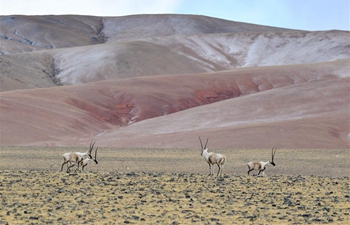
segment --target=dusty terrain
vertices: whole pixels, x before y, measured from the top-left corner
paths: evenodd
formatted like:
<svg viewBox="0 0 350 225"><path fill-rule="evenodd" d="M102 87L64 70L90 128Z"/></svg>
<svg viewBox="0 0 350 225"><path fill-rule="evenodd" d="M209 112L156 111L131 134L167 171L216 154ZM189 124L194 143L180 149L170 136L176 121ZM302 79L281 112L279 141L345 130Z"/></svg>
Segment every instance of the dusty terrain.
<svg viewBox="0 0 350 225"><path fill-rule="evenodd" d="M348 224L350 220L349 166L348 168L349 150L290 150L278 149L275 157L276 167L270 166L266 171L266 177L247 176L245 163L250 160L269 160L270 149L245 150L241 149L220 149L214 150L225 154L227 158L223 178L208 177L209 170L198 149L123 149L103 148L99 149L98 164L88 165L87 171L74 173L59 172L62 161L60 155L70 150L84 152L85 148L2 147L0 169L0 190L2 209L0 215L1 224L82 224L86 223L105 224L264 224Z"/></svg>
<svg viewBox="0 0 350 225"><path fill-rule="evenodd" d="M76 174L42 171L0 171L2 203L2 209L0 214L1 224L83 224L87 223L104 224L253 224L348 224L350 220L349 178L333 178L313 176L274 176L266 178L227 175L223 178L219 179L198 174L158 173L151 173L91 172Z"/></svg>

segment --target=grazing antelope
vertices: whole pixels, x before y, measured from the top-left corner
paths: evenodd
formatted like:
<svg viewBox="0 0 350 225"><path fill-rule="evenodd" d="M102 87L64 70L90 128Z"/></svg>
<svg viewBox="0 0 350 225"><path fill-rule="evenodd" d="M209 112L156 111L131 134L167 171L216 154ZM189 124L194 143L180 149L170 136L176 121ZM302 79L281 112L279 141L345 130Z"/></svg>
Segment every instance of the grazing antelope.
<svg viewBox="0 0 350 225"><path fill-rule="evenodd" d="M63 154L62 156L64 160L64 161L61 167L61 172L63 169L63 167L66 163L67 165L67 171L65 172L70 172L70 168L76 165L78 167L76 170L80 169L79 168L79 164L87 157L92 158L91 153L93 149L95 142L91 142L90 145L90 147L88 151L84 153L78 152L72 152Z"/></svg>
<svg viewBox="0 0 350 225"><path fill-rule="evenodd" d="M226 162L226 157L222 154L212 152L208 152L207 146L208 140L207 138L204 148L200 137L199 138L202 150L201 155L206 161L209 165L210 173L210 175L213 175L214 171L213 165L215 164L218 165L218 171L217 176L222 175L222 171L224 166L225 160Z"/></svg>
<svg viewBox="0 0 350 225"><path fill-rule="evenodd" d="M95 156L93 159L91 155L88 155L88 158L86 158L81 161L80 162L80 166L82 166L82 171L83 171L85 167L89 164L90 161L94 161L96 165L97 163L98 165L97 156L97 152L98 148L96 148L95 152Z"/></svg>
<svg viewBox="0 0 350 225"><path fill-rule="evenodd" d="M272 160L270 161L262 162L264 161L258 162L249 162L247 163L248 169L248 176L250 172L255 169L259 170L258 174L256 175L260 175L261 172L263 172L263 176L265 176L265 170L267 165L270 164L274 166L275 166L274 159L275 153L277 149L276 148L272 148Z"/></svg>

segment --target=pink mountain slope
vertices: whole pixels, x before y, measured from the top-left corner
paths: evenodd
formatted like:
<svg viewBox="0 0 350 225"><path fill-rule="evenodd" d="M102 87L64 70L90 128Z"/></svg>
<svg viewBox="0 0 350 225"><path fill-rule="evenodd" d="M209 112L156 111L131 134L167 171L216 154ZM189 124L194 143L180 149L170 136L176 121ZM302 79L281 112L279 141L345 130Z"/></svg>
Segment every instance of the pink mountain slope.
<svg viewBox="0 0 350 225"><path fill-rule="evenodd" d="M55 16L0 16L0 41L0 145L25 145L86 146L92 141L97 141L99 146L175 148L198 148L198 135L211 138L210 144L216 148L350 148L350 59L349 31L299 31L241 23L200 16L172 15L140 15L123 17Z"/></svg>

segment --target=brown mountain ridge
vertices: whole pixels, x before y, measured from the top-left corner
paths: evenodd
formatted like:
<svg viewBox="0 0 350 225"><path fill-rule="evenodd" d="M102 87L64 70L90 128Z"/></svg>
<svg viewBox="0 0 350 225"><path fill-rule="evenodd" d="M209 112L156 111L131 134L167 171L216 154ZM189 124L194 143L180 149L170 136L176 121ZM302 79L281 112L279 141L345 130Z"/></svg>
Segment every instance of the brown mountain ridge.
<svg viewBox="0 0 350 225"><path fill-rule="evenodd" d="M320 31L312 32L262 26L235 22L202 16L186 15L138 15L121 17L61 16L14 16L0 16L0 35L1 39L0 58L0 125L1 145L87 146L93 139L101 146L130 147L187 148L198 148L198 135L210 137L212 146L219 148L269 148L274 146L281 148L350 148L350 77L350 37L348 31Z"/></svg>

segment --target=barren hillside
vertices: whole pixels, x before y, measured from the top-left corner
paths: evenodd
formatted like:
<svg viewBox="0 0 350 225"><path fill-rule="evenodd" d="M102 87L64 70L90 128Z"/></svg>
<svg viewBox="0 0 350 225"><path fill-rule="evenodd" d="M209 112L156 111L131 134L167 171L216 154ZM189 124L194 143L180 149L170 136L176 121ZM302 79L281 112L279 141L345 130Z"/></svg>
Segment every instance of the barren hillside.
<svg viewBox="0 0 350 225"><path fill-rule="evenodd" d="M0 125L1 145L51 145L84 146L96 139L100 146L131 147L168 147L195 148L198 144L197 135L210 137L212 148L269 148L274 146L284 148L350 148L350 60L350 34L345 31L330 31L308 32L240 23L201 16L173 15L146 15L106 18L73 15L69 16L0 16L0 35L1 39L0 58Z"/></svg>

